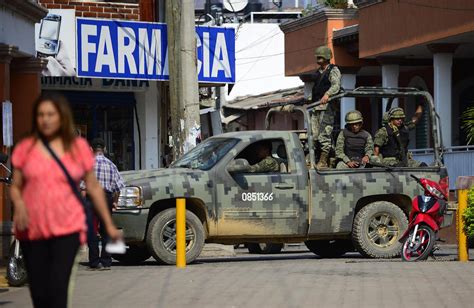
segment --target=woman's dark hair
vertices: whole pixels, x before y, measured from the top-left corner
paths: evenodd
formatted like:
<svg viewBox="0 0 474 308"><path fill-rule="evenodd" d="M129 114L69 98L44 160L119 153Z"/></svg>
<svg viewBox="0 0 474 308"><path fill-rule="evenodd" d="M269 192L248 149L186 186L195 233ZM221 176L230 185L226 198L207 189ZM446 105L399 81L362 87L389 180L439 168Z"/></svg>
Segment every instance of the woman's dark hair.
<svg viewBox="0 0 474 308"><path fill-rule="evenodd" d="M39 131L37 119L38 117L39 106L43 103L47 101L51 102L57 110L60 116L60 123L59 135L62 140L64 147L65 151L69 152L76 137L76 133L75 128L74 121L71 109L67 100L64 96L58 93L54 92L45 92L40 95L36 100L34 104L33 109L32 127L31 134L34 138L39 139L42 137L41 132Z"/></svg>

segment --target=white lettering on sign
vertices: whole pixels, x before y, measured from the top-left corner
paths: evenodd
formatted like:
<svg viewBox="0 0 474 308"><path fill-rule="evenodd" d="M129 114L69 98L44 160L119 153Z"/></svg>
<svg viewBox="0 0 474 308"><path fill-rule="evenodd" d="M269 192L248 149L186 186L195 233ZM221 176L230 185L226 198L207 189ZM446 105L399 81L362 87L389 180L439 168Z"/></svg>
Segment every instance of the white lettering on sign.
<svg viewBox="0 0 474 308"><path fill-rule="evenodd" d="M117 27L118 35L118 73L125 73L125 59L127 60L131 75L132 74L137 74L137 70L135 61L133 55L136 45L135 34L132 28L126 27Z"/></svg>
<svg viewBox="0 0 474 308"><path fill-rule="evenodd" d="M167 39L167 28L165 24L122 21L116 22L105 20L77 18L77 37L79 44L77 54L77 77L91 77L131 79L169 80L168 50ZM199 80L209 82L235 82L234 29L206 27L197 27L196 34L198 52L197 67Z"/></svg>
<svg viewBox="0 0 474 308"><path fill-rule="evenodd" d="M95 71L102 71L102 68L104 65L109 67L109 70L112 74L117 72L115 64L115 60L112 41L109 28L107 27L101 27L101 33L98 46L96 66L95 67Z"/></svg>
<svg viewBox="0 0 474 308"><path fill-rule="evenodd" d="M96 51L96 44L94 43L90 43L89 40L89 36L96 36L97 34L97 26L95 25L83 25L81 34L82 44L82 59L81 57L82 63L82 70L87 71L89 70L89 53L95 53Z"/></svg>
<svg viewBox="0 0 474 308"><path fill-rule="evenodd" d="M206 33L203 33L203 46L204 44L203 53L203 61L207 64L211 63L210 62L210 58L209 45L210 40L209 38L210 34L208 32L204 32ZM203 76L206 77L210 77L210 65L205 65L204 67Z"/></svg>
<svg viewBox="0 0 474 308"><path fill-rule="evenodd" d="M225 77L231 77L230 65L228 55L227 47L224 33L217 33L216 46L214 52L214 58L212 70L212 77L217 77L219 70L224 70Z"/></svg>
<svg viewBox="0 0 474 308"><path fill-rule="evenodd" d="M150 46L147 29L139 29L139 44L142 48L139 49L139 74L145 74L145 61L147 66L147 74L153 74L154 68L156 66L156 74L161 74L161 35L161 31L158 29L153 29L152 34L151 42L151 46Z"/></svg>

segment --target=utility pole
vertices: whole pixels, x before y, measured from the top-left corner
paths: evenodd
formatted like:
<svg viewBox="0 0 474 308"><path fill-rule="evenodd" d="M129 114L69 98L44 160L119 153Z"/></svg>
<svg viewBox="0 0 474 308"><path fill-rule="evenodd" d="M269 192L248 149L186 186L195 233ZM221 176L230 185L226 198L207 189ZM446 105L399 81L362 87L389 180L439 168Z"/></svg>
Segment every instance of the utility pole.
<svg viewBox="0 0 474 308"><path fill-rule="evenodd" d="M197 74L196 62L195 13L194 0L166 0L166 21L168 29L168 49L169 71L171 125L173 144L173 153L174 159L179 157L191 149L196 145L196 140L200 135L200 117Z"/></svg>

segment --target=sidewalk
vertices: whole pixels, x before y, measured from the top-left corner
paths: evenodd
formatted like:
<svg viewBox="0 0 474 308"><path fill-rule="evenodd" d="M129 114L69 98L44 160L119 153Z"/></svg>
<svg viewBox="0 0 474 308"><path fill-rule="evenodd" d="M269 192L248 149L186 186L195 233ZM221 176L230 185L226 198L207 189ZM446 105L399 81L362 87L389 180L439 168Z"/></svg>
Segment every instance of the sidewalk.
<svg viewBox="0 0 474 308"><path fill-rule="evenodd" d="M91 272L82 267L78 272L73 300L73 307L254 307L388 307L471 307L474 291L474 262L463 263L454 261L432 261L413 263L404 263L400 259L384 260L366 259L357 254L351 254L341 259L318 259L313 253L293 251L277 255L249 255L239 248L237 257L228 257L199 259L199 263L190 265L185 269L180 269L170 266L159 266L151 260L140 266L113 266L111 271L103 272ZM0 294L0 302L6 307L31 307L27 287ZM439 260L452 260L455 256L455 250L446 246L439 254ZM471 260L474 253L471 249Z"/></svg>

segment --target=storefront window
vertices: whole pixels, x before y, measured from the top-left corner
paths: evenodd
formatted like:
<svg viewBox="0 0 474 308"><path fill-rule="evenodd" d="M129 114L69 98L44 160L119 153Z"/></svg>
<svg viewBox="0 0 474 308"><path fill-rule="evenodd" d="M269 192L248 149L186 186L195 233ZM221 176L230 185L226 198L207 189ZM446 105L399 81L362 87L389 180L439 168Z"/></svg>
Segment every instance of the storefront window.
<svg viewBox="0 0 474 308"><path fill-rule="evenodd" d="M120 171L135 169L134 120L134 113L135 100L133 92L107 92L63 91L62 93L67 97L71 104L77 129L89 142L98 137L103 138L106 144L107 151L106 155L115 163Z"/></svg>

